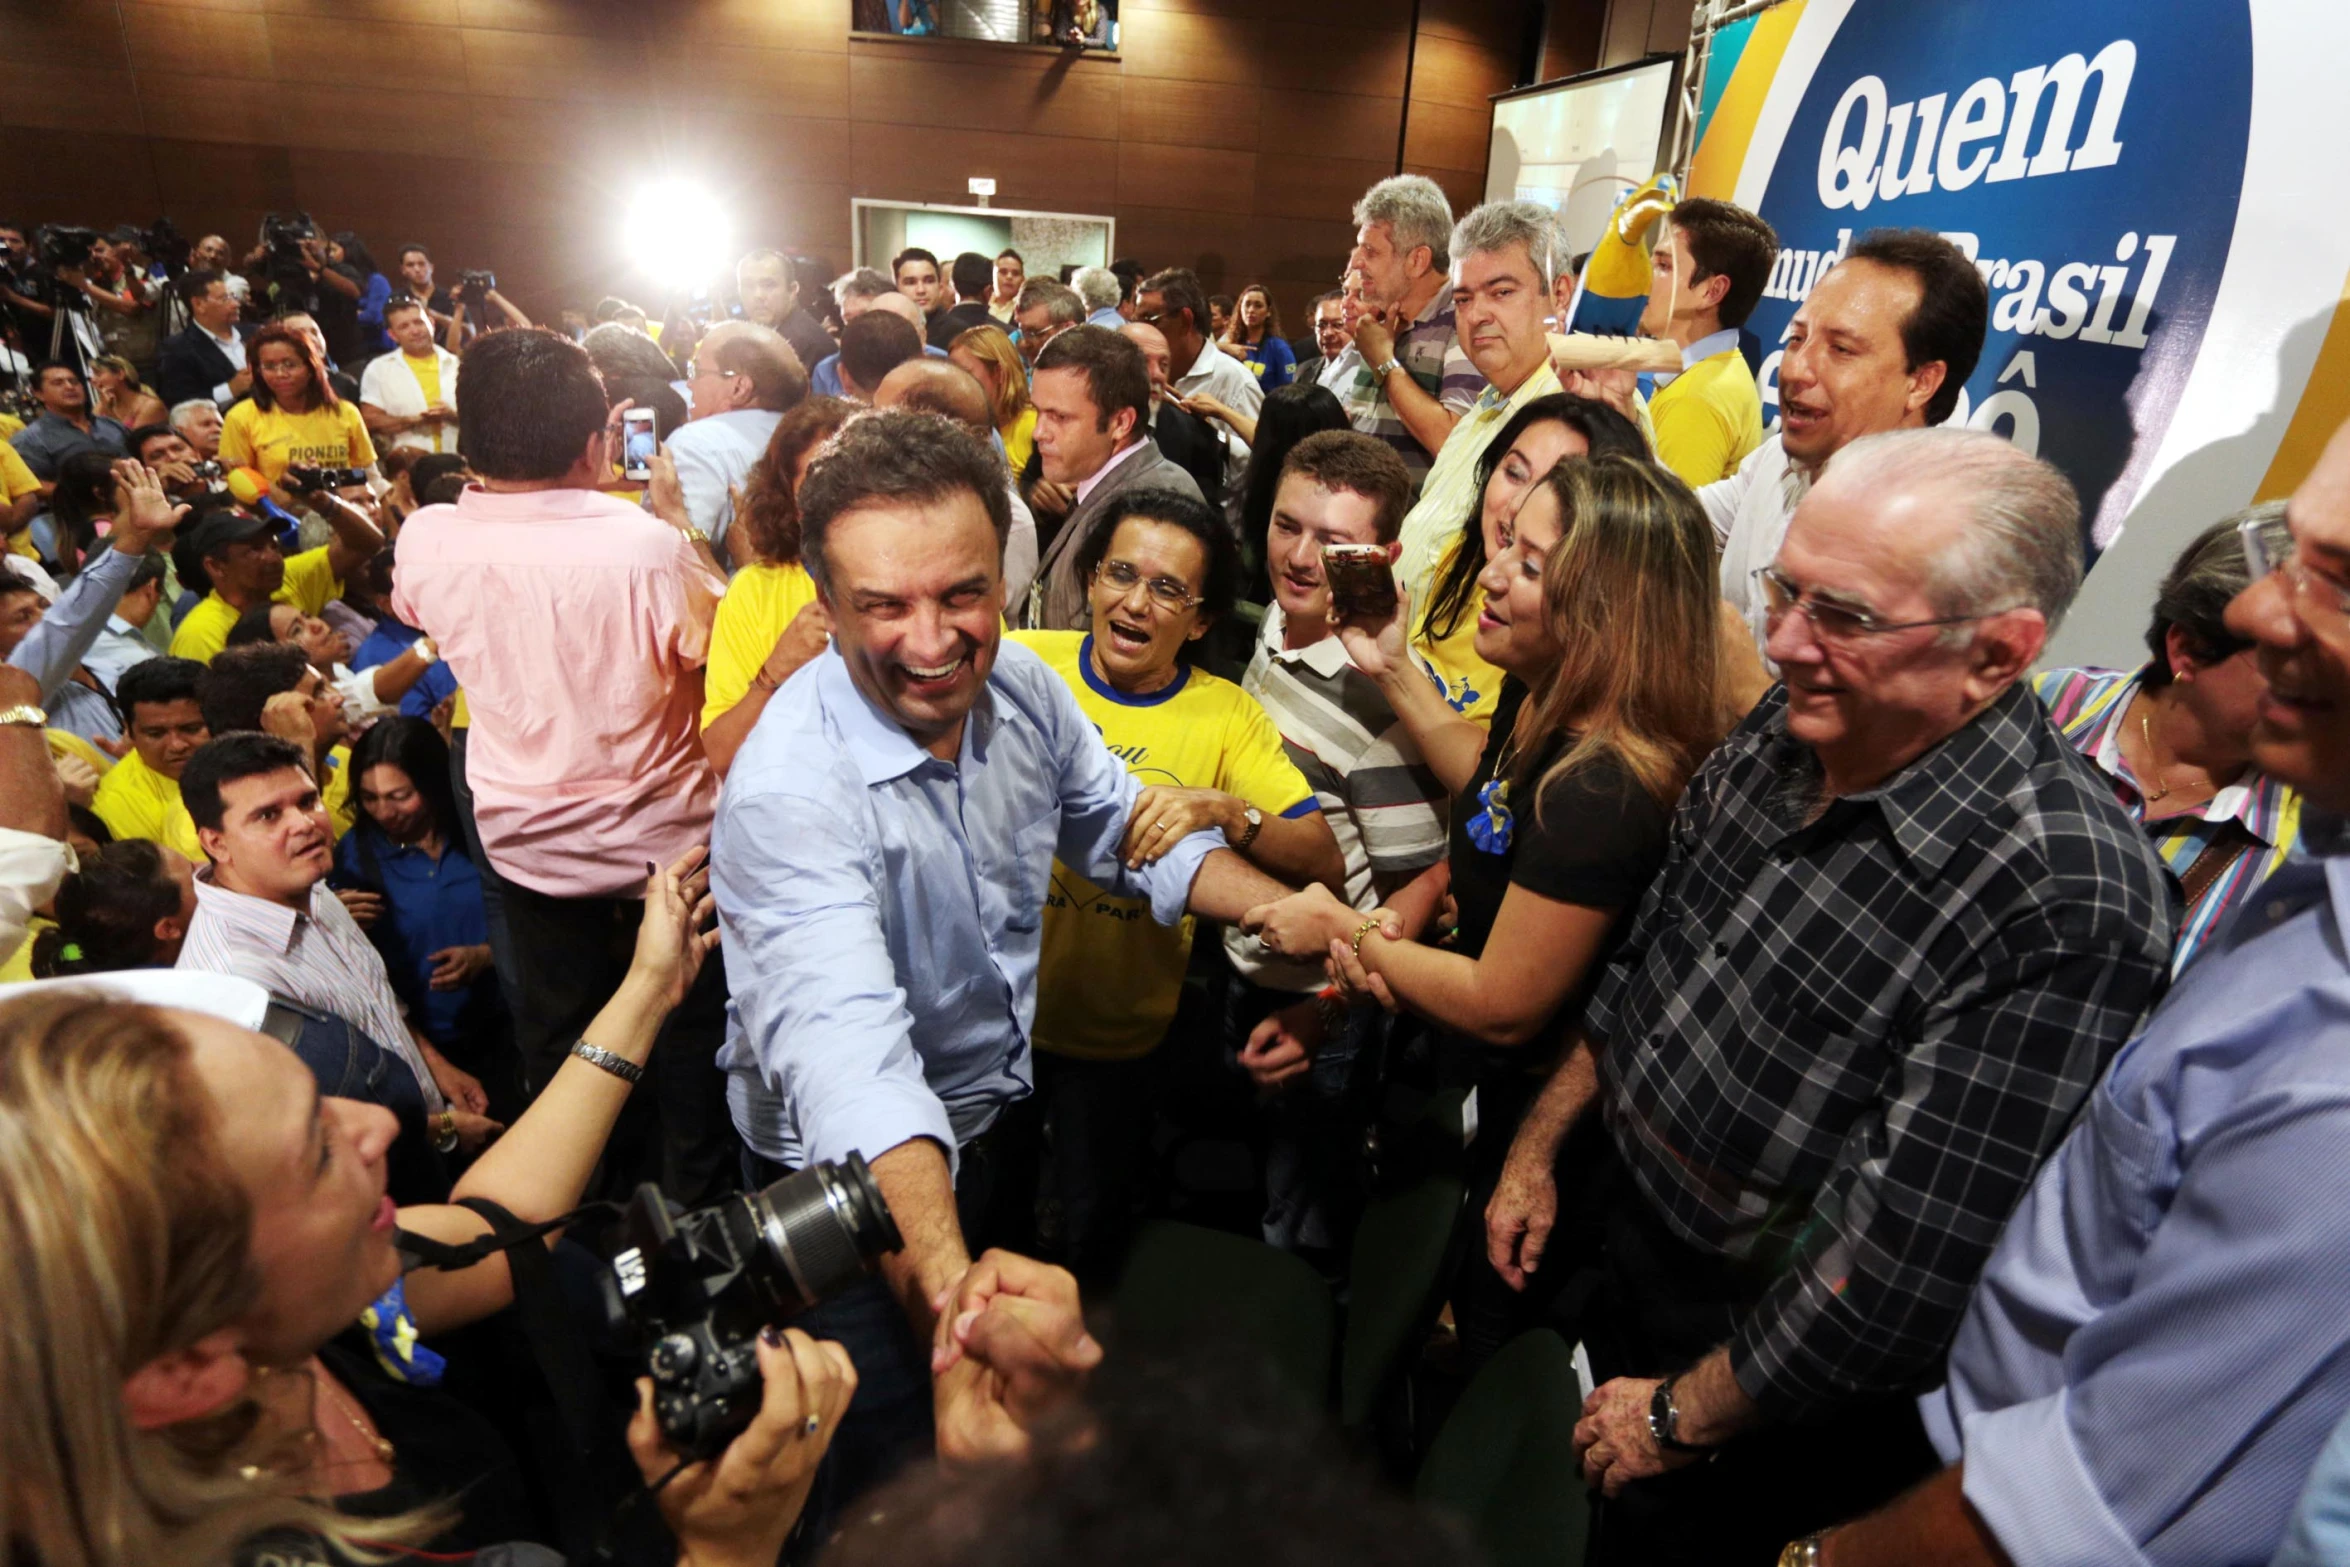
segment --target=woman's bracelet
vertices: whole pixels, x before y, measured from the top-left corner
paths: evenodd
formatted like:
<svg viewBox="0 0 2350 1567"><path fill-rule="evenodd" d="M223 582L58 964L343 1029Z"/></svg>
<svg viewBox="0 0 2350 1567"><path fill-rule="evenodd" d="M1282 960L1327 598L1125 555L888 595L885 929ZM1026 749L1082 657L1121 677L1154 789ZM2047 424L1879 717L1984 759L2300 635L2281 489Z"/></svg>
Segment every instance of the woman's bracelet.
<svg viewBox="0 0 2350 1567"><path fill-rule="evenodd" d="M1350 944L1351 954L1359 965L1361 961L1361 945L1364 937L1382 924L1385 917L1383 913L1375 912L1359 924L1353 933Z"/></svg>

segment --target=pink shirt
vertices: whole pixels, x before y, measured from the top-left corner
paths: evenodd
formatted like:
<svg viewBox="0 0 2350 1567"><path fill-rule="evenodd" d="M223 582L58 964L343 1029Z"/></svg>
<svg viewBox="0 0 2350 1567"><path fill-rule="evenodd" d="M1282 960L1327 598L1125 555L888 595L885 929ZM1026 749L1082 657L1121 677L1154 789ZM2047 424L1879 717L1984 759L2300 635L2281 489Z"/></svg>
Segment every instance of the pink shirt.
<svg viewBox="0 0 2350 1567"><path fill-rule="evenodd" d="M499 494L474 486L454 504L424 507L408 519L397 541L394 611L431 635L462 686L470 716L467 769L483 846L500 874L553 897L617 896L640 892L648 859L665 864L709 835L718 787L699 740L700 679L723 578L703 564L684 536L625 501L581 489Z"/></svg>

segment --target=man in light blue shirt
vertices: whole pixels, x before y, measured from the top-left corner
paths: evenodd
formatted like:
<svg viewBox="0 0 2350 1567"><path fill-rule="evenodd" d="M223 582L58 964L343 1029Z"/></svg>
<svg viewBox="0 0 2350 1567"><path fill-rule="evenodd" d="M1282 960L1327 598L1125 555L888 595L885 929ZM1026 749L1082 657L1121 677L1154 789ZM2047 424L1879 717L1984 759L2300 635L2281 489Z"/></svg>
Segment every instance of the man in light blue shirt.
<svg viewBox="0 0 2350 1567"><path fill-rule="evenodd" d="M1919 1405L1929 1434L1952 1467L1886 1509L1821 1537L1817 1559L1842 1567L1900 1563L2145 1564L2263 1563L2276 1552L2313 1461L2350 1406L2350 1067L2350 739L2350 426L2344 426L2288 506L2293 553L2276 563L2247 535L2253 583L2227 610L2229 629L2252 642L2268 687L2254 739L2255 764L2306 793L2305 858L2284 865L2213 940L2092 1095L2081 1121L2022 1201L1986 1268L1947 1358L1947 1382Z"/></svg>
<svg viewBox="0 0 2350 1567"><path fill-rule="evenodd" d="M156 477L134 461L115 463L117 505L108 538L111 548L95 552L46 609L20 634L11 629L22 618L14 613L0 618L0 655L39 682L50 725L94 741L119 742L124 732L110 694L81 679L84 661L151 548L188 510L169 501ZM29 585L0 566L0 597L33 596Z"/></svg>
<svg viewBox="0 0 2350 1567"><path fill-rule="evenodd" d="M747 321L727 320L714 325L698 344L688 370L689 423L672 434L665 449L675 467L690 525L707 535L720 564L730 564L725 541L734 516L734 496L747 482L783 415L808 395L808 375L788 342L774 329Z"/></svg>
<svg viewBox="0 0 2350 1567"><path fill-rule="evenodd" d="M165 559L159 552L141 556L118 603L83 659L82 666L111 694L127 668L160 655L161 651L145 633L159 610L165 579Z"/></svg>
<svg viewBox="0 0 2350 1567"><path fill-rule="evenodd" d="M1028 1093L1043 910L1055 856L1111 892L1147 901L1154 919L1173 924L1186 910L1227 921L1286 890L1225 847L1220 830L1156 829L1127 841L1137 787L1051 669L1025 648L1000 645L1008 508L999 460L968 431L932 415L889 409L855 419L811 470L800 495L804 556L833 624L834 644L774 696L730 769L713 836L713 873L732 1000L724 1064L753 1182L859 1151L868 1159L907 1245L883 1262L883 1284L802 1316L801 1326L847 1343L862 1378L857 1408L841 1430L812 1508L834 1508L925 1445L933 1408L927 1343L937 1330L937 1305L971 1267L966 1228L984 1228L990 1207L1020 1196L998 1117ZM938 1377L934 1427L942 1453L969 1457L986 1443L969 1425L974 1387L952 1366Z"/></svg>

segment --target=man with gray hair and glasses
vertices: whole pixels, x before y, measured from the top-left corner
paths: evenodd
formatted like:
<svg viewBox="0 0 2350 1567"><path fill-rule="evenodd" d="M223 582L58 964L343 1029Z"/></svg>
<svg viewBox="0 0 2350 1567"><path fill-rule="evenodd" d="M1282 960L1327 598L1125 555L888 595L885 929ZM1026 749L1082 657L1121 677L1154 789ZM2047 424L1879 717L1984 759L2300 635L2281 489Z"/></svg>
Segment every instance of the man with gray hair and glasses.
<svg viewBox="0 0 2350 1567"><path fill-rule="evenodd" d="M1524 1187L1569 1201L1549 1233L1593 1238L1539 1258L1544 1293L1595 1302L1568 1324L1587 1347L1597 1384L1574 1435L1588 1481L1602 1490L1595 1561L1657 1564L1771 1560L1785 1541L1885 1501L1938 1466L1914 1400L1934 1380L2002 1226L2168 978L2173 901L2160 863L2108 785L2053 728L2024 678L2076 591L2082 567L2076 496L2060 473L1994 435L1921 430L1860 438L1832 459L1759 579L1783 686L1773 688L1696 774L1678 807L1668 860L1599 981L1563 1062L1520 1127L1488 1223L1489 1257L1524 1270L1524 1218L1504 1211Z"/></svg>
<svg viewBox="0 0 2350 1567"><path fill-rule="evenodd" d="M1363 277L1363 311L1352 338L1363 362L1349 386L1336 388L1354 426L1393 445L1417 481L1484 388L1486 379L1459 341L1449 267L1454 217L1441 187L1423 175L1398 175L1376 182L1353 208L1358 240L1347 265Z"/></svg>

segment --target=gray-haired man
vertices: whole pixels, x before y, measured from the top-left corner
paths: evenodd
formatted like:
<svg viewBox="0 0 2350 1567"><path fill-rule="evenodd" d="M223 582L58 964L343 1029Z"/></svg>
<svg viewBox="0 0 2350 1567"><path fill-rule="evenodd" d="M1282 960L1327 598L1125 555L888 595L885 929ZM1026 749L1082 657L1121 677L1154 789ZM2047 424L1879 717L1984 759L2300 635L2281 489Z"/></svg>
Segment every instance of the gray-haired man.
<svg viewBox="0 0 2350 1567"><path fill-rule="evenodd" d="M1375 183L1353 209L1358 239L1347 265L1362 274L1364 310L1352 338L1364 364L1349 386L1337 388L1354 427L1384 439L1402 455L1416 479L1426 473L1460 417L1470 411L1486 380L1458 339L1449 275L1453 215L1442 189L1423 175L1399 175Z"/></svg>

